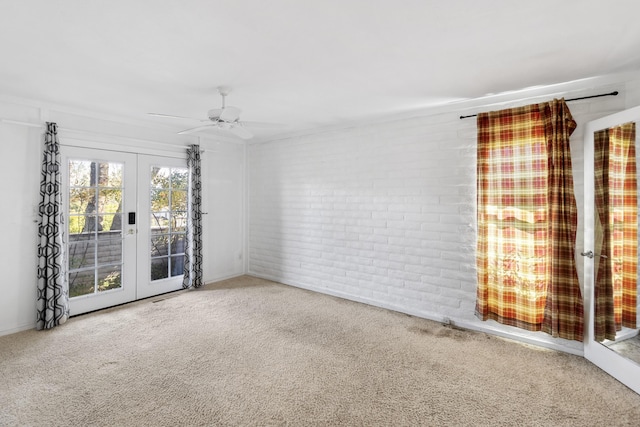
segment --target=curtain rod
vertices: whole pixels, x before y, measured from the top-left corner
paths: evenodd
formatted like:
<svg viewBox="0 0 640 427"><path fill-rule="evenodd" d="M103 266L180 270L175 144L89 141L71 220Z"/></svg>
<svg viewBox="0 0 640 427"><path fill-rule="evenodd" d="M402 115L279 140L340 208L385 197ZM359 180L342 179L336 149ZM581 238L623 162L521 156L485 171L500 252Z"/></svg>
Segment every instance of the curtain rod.
<svg viewBox="0 0 640 427"><path fill-rule="evenodd" d="M616 96L620 93L617 91L612 91L614 92L603 94L594 95L568 99L564 100L567 102L600 97L609 96ZM460 119L463 119L477 116L477 114L471 114L473 115L460 116Z"/></svg>
<svg viewBox="0 0 640 427"><path fill-rule="evenodd" d="M154 144L163 145L175 148L186 147L188 146L177 145L169 143L155 141L107 134L96 132L75 129L58 126L58 130L84 134L88 134L93 136L115 138L124 140L148 143L150 142ZM4 123L9 124L34 128L39 128L44 129L46 125L8 119L0 118L0 124ZM211 152L217 152L214 150L201 149L200 152L203 153L208 151Z"/></svg>

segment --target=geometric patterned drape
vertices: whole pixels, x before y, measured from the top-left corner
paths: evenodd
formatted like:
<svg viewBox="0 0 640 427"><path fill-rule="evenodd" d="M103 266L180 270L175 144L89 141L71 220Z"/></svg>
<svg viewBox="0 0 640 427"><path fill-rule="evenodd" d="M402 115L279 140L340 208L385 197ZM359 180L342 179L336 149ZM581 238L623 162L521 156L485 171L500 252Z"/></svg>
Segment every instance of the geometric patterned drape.
<svg viewBox="0 0 640 427"><path fill-rule="evenodd" d="M602 230L602 241L596 252L605 256L596 260L596 276L594 294L594 337L595 341L615 340L616 333L623 326L636 329L637 285L637 233L638 221L635 140L635 123L628 123L608 129L597 131L594 135L594 145L595 205L597 214L598 228Z"/></svg>
<svg viewBox="0 0 640 427"><path fill-rule="evenodd" d="M553 336L582 341L583 316L582 301L575 264L574 251L577 222L577 209L574 195L569 140L576 125L563 99L550 102L479 114L477 121L478 140L477 155L477 262L478 282L476 306L476 315L483 320L493 319L501 323L534 331L545 331Z"/></svg>
<svg viewBox="0 0 640 427"><path fill-rule="evenodd" d="M200 150L199 145L193 144L187 150L187 163L189 174L189 181L187 201L187 221L185 247L183 288L198 287L202 286L203 279L202 250L202 230L201 169Z"/></svg>
<svg viewBox="0 0 640 427"><path fill-rule="evenodd" d="M36 329L40 330L49 329L66 322L69 315L69 306L68 293L66 287L66 264L64 242L65 229L61 204L62 195L61 180L60 147L57 135L57 124L48 122L44 140L44 149L41 176L38 230L39 234L38 253L37 286L37 299L36 306L37 310Z"/></svg>

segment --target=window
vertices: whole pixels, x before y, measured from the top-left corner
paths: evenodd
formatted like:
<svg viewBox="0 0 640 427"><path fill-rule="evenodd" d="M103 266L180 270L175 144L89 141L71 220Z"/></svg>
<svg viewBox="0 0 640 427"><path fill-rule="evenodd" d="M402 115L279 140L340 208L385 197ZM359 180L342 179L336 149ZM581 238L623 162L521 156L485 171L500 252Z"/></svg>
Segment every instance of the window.
<svg viewBox="0 0 640 427"><path fill-rule="evenodd" d="M563 338L582 340L582 300L573 256L574 252L577 212L574 195L568 137L576 126L564 101L555 101L488 113L478 114L478 157L477 161L478 217L477 267L478 271L478 293L476 313L483 320L493 319L501 323L535 331L542 330Z"/></svg>

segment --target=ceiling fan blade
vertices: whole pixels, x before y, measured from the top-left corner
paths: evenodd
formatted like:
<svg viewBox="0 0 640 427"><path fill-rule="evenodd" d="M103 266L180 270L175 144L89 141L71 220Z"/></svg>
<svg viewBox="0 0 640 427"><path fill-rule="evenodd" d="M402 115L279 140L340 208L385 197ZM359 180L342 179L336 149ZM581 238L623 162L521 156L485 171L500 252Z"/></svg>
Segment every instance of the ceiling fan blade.
<svg viewBox="0 0 640 427"><path fill-rule="evenodd" d="M242 110L236 107L229 106L224 108L223 108L219 118L221 121L232 122L236 121L239 117Z"/></svg>
<svg viewBox="0 0 640 427"><path fill-rule="evenodd" d="M147 115L158 117L176 119L181 119L202 121L204 120L194 118L192 117L188 117L172 115L157 113L147 113Z"/></svg>
<svg viewBox="0 0 640 427"><path fill-rule="evenodd" d="M254 136L253 135L249 130L240 125L235 125L231 127L228 130L235 135L243 139L250 139Z"/></svg>
<svg viewBox="0 0 640 427"><path fill-rule="evenodd" d="M212 127L216 127L216 124L211 123L209 124L195 127L178 132L181 135L194 133L204 129Z"/></svg>
<svg viewBox="0 0 640 427"><path fill-rule="evenodd" d="M241 120L242 125L255 128L270 129L274 129L278 128L278 129L286 127L286 125L279 123L262 122Z"/></svg>

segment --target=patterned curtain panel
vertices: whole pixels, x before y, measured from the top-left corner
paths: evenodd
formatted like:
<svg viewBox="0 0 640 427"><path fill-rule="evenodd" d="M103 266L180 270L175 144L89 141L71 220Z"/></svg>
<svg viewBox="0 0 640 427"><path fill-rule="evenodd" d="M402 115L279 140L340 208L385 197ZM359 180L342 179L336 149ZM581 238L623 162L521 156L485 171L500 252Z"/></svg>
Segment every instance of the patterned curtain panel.
<svg viewBox="0 0 640 427"><path fill-rule="evenodd" d="M40 189L41 201L39 205L39 231L37 285L37 315L36 330L50 329L67 321L69 314L69 304L66 286L66 263L64 251L64 224L61 203L62 196L60 162L60 148L57 133L57 124L48 122L45 136Z"/></svg>
<svg viewBox="0 0 640 427"><path fill-rule="evenodd" d="M608 256L611 246L610 238L611 236L608 204L609 198L609 132L605 129L594 134L594 197L597 223L596 228L600 243L598 253ZM613 291L611 265L607 258L595 257L595 274L594 305L595 309L594 324L594 338L598 341L602 341L606 338L615 339L615 325L613 319Z"/></svg>
<svg viewBox="0 0 640 427"><path fill-rule="evenodd" d="M599 252L608 258L596 259L595 308L594 332L596 341L607 339L614 340L617 333L623 326L636 329L637 288L637 230L638 224L636 164L635 147L635 123L627 124L596 132L594 148L595 160L595 204L602 236Z"/></svg>
<svg viewBox="0 0 640 427"><path fill-rule="evenodd" d="M577 126L564 100L554 100L545 104L542 119L545 126L545 135L547 143L548 173L549 180L548 199L549 219L548 224L549 236L549 270L546 306L542 330L556 337L582 341L584 321L583 308L583 300L579 284L575 260L575 247L577 228L577 208L574 193L571 155L569 138Z"/></svg>
<svg viewBox="0 0 640 427"><path fill-rule="evenodd" d="M187 150L187 164L189 172L188 204L185 251L184 272L183 287L188 288L192 287L199 288L202 284L202 223L201 219L202 215L201 208L201 169L200 150L199 145L191 145Z"/></svg>
<svg viewBox="0 0 640 427"><path fill-rule="evenodd" d="M478 281L476 315L483 320L493 319L501 323L534 331L544 330L554 336L582 341L583 308L574 257L577 212L573 189L569 137L575 128L575 124L563 100L555 100L551 102L480 114L477 119L478 131L477 183L478 225L477 259Z"/></svg>
<svg viewBox="0 0 640 427"><path fill-rule="evenodd" d="M635 145L635 123L629 123L622 126L618 126L610 130L610 142L613 175L610 179L612 202L617 208L615 214L611 216L612 226L612 256L614 280L614 317L616 324L616 330L620 331L622 326L636 329L637 293L637 275L638 253L637 243L638 221L637 192L636 150Z"/></svg>

